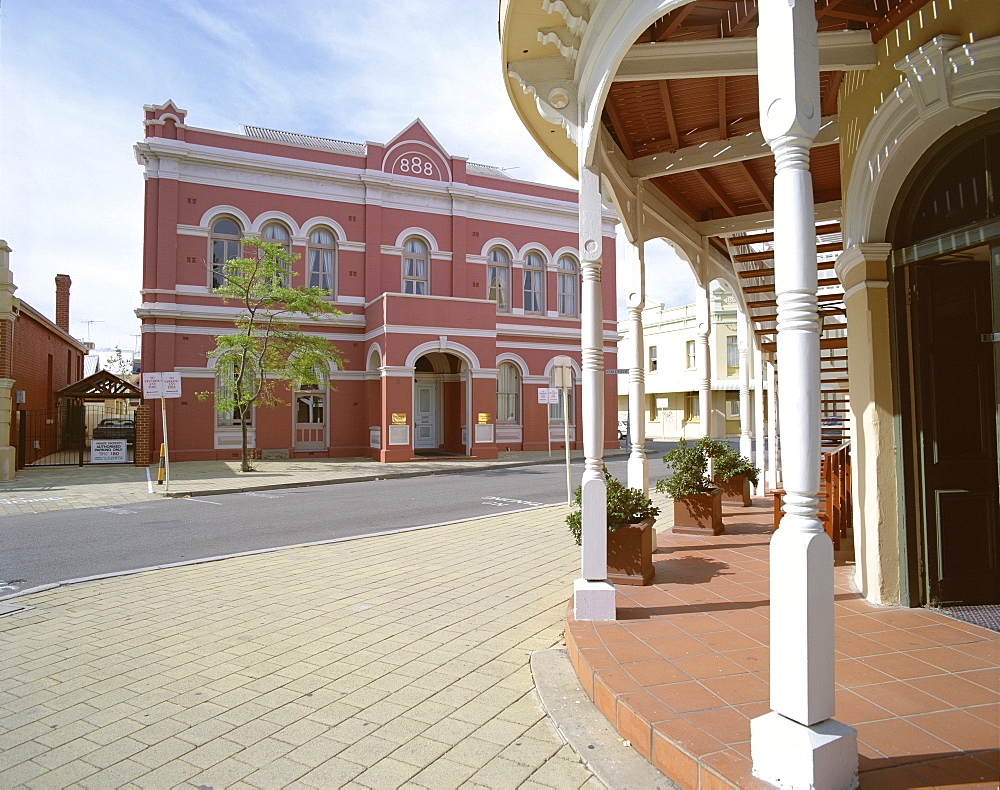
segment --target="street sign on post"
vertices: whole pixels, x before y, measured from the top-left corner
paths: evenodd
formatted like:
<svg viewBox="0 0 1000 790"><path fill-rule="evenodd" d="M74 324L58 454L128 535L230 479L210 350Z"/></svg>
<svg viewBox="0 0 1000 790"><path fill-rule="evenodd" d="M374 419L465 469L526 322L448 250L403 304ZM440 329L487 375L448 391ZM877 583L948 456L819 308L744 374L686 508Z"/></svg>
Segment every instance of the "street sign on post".
<svg viewBox="0 0 1000 790"><path fill-rule="evenodd" d="M182 396L181 377L178 372L148 372L142 374L143 397L148 399L158 397L161 401L161 409L164 455L165 479L165 492L169 491L170 474L169 467L169 449L167 435L167 420L165 404L166 398L178 398Z"/></svg>

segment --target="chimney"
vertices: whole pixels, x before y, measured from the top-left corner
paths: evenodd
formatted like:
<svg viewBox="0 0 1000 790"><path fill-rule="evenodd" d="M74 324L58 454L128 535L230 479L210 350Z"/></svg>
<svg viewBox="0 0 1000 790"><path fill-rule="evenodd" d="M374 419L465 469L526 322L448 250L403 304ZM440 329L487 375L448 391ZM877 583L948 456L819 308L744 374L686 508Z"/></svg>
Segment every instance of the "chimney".
<svg viewBox="0 0 1000 790"><path fill-rule="evenodd" d="M55 322L58 327L68 334L69 332L69 304L71 280L70 276L65 274L57 274L55 278L56 290L56 307Z"/></svg>

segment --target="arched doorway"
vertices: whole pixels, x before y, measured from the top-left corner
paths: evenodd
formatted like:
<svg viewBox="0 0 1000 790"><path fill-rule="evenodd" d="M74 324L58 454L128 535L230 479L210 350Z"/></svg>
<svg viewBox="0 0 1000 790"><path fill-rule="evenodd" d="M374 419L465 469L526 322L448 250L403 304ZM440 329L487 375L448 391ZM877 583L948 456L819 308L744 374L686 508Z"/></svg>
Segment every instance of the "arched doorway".
<svg viewBox="0 0 1000 790"><path fill-rule="evenodd" d="M943 138L914 169L894 209L892 221L894 320L902 457L902 491L908 585L912 604L1000 604L1000 485L998 481L998 373L1000 365L1000 203L1000 115L996 112Z"/></svg>
<svg viewBox="0 0 1000 790"><path fill-rule="evenodd" d="M413 445L415 456L448 455L467 455L466 409L467 395L467 367L461 358L451 353L436 351L426 353L418 358L414 366L413 409Z"/></svg>

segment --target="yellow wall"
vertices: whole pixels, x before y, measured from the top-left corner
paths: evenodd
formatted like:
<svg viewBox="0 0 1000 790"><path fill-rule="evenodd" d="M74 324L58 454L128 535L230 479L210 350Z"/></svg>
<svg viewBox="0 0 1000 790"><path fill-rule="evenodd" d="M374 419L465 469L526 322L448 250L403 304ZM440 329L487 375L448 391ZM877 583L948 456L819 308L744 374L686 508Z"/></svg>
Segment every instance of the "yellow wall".
<svg viewBox="0 0 1000 790"><path fill-rule="evenodd" d="M839 94L839 117L841 133L841 169L843 190L846 194L849 175L863 134L876 111L903 78L902 73L896 70L894 64L939 34L961 35L964 43L1000 35L1000 0L932 0L877 43L878 65L871 70L846 72Z"/></svg>

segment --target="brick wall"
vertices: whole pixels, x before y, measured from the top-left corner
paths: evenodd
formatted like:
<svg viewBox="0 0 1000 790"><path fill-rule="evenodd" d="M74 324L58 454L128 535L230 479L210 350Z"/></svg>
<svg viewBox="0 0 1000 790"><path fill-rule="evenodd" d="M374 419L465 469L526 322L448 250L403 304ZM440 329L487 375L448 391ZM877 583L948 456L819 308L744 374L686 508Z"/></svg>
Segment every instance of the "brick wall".
<svg viewBox="0 0 1000 790"><path fill-rule="evenodd" d="M135 422L136 436L134 456L136 466L147 467L153 462L152 450L152 420L151 409L148 404L141 404L135 412Z"/></svg>

